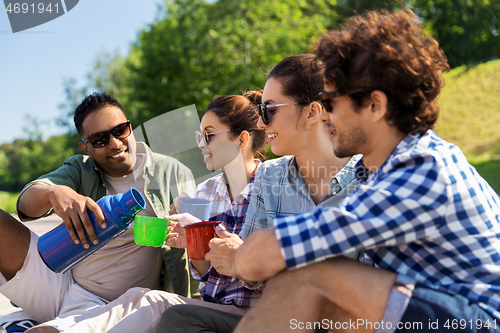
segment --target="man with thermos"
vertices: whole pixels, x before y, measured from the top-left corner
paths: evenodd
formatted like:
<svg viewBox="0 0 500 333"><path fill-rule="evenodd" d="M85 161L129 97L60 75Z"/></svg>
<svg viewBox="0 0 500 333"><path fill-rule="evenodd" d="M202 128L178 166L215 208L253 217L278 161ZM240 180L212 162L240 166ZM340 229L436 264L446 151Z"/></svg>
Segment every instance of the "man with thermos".
<svg viewBox="0 0 500 333"><path fill-rule="evenodd" d="M134 186L146 200L146 209L138 214L162 217L167 215L171 201L170 186L176 186L175 193L187 192L193 195L196 188L191 171L185 166L173 158L152 152L146 144L135 140L131 125L118 101L106 93L95 93L86 97L75 110L74 121L82 140L79 144L85 155L76 155L67 159L60 168L26 185L20 194L17 205L19 217L23 221L29 221L55 213L62 219L74 243L86 248L99 242L88 215L89 210L93 213L101 228L107 228L103 213L95 201L106 195L124 193ZM44 264L37 251L38 236L5 212L0 212L0 292L20 307L35 321L42 324L30 329L30 332L56 332L63 331L80 320L88 309L110 302L132 287L160 289L161 271L165 267L167 283L172 286L171 291L187 296L189 292L189 274L184 250L168 249L163 251L159 248L138 246L133 242L133 227L63 274L54 273ZM19 319L19 315L0 320L11 322L6 328L9 332ZM15 332L22 331L22 327L17 327Z"/></svg>

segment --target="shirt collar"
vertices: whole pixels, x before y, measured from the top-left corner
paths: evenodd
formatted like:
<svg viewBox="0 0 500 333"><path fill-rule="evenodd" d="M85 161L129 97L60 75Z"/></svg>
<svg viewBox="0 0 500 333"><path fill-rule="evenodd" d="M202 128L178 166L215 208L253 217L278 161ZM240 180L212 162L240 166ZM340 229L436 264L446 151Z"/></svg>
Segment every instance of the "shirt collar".
<svg viewBox="0 0 500 333"><path fill-rule="evenodd" d="M377 175L381 172L388 163L390 161L395 157L409 150L411 146L415 145L422 136L422 134L408 134L404 139L400 141L396 147L387 159L383 164L381 168L374 174ZM372 173L365 167L363 163L363 159L360 159L356 165L356 178L360 184L361 183L366 182L368 178Z"/></svg>
<svg viewBox="0 0 500 333"><path fill-rule="evenodd" d="M257 170L262 164L261 160L255 159L253 160L258 164L249 182L238 196L234 200L235 204L241 202L243 199L250 200L251 193L255 179ZM226 175L224 172L219 175L220 179L217 179L217 183L215 191L216 195L225 200L230 201L228 187L228 180Z"/></svg>
<svg viewBox="0 0 500 333"><path fill-rule="evenodd" d="M145 172L147 169L147 171L150 175L150 176L154 177L155 166L154 165L154 158L152 150L143 142L138 141L137 143L136 141L136 147L137 153L142 153L146 155L145 166Z"/></svg>
<svg viewBox="0 0 500 333"><path fill-rule="evenodd" d="M310 196L309 192L308 192L302 177L300 174L299 170L296 163L296 157L292 155L288 155L287 157L291 157L288 162L284 172L284 176L292 183L296 185L300 191L303 191L304 195L309 196Z"/></svg>
<svg viewBox="0 0 500 333"><path fill-rule="evenodd" d="M245 198L248 200L250 199L251 193L255 179L257 170L262 164L261 160L255 159L254 158L254 162L257 163L256 169L255 170L249 182L245 187L237 199L240 197Z"/></svg>
<svg viewBox="0 0 500 333"><path fill-rule="evenodd" d="M216 196L228 201L229 201L229 194L227 186L228 186L228 180L225 173L223 171L222 173L216 176L214 176L218 178L216 180L215 193Z"/></svg>
<svg viewBox="0 0 500 333"><path fill-rule="evenodd" d="M285 175L286 177L291 176L295 178L298 177L300 177L296 163L296 158L295 156L291 156L290 160L288 162L288 166L285 171Z"/></svg>
<svg viewBox="0 0 500 333"><path fill-rule="evenodd" d="M330 182L332 195L334 195L344 188L348 186L352 182L355 177L356 171L356 167L357 163L362 159L362 155L354 155L342 169L332 178Z"/></svg>
<svg viewBox="0 0 500 333"><path fill-rule="evenodd" d="M98 173L100 177L103 177L103 173L98 165L95 161L95 159L88 157L90 156L85 155L85 161L89 161L90 164L91 162L91 167Z"/></svg>
<svg viewBox="0 0 500 333"><path fill-rule="evenodd" d="M422 136L421 134L408 134L396 147L391 154L387 160L386 163L393 157L399 155L404 152L408 151L411 146L415 145Z"/></svg>
<svg viewBox="0 0 500 333"><path fill-rule="evenodd" d="M356 170L355 177L359 184L366 182L370 174L370 171L365 167L363 163L363 159L361 159L356 165Z"/></svg>
<svg viewBox="0 0 500 333"><path fill-rule="evenodd" d="M358 154L351 157L347 164L330 180L331 191L331 195L334 195L344 188L348 186L356 176L356 170L357 166L362 159L362 155ZM291 181L297 183L298 179L302 179L296 164L296 158L294 155L288 162L288 167L285 171L285 176L290 177Z"/></svg>

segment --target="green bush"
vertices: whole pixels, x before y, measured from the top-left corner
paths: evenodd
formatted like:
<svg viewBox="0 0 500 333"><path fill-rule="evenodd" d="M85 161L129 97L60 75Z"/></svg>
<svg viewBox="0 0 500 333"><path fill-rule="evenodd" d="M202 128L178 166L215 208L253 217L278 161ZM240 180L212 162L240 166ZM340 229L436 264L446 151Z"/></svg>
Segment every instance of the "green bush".
<svg viewBox="0 0 500 333"><path fill-rule="evenodd" d="M1 209L11 214L15 214L16 212L16 202L18 197L18 193L13 193L0 191L0 209Z"/></svg>

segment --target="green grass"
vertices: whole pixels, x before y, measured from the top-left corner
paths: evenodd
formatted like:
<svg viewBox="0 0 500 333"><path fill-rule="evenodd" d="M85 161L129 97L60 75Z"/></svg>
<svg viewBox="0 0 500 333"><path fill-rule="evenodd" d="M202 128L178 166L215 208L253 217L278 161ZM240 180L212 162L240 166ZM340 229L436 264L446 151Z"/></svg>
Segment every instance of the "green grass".
<svg viewBox="0 0 500 333"><path fill-rule="evenodd" d="M490 185L500 196L500 159L473 160L469 159L469 162L475 167L478 172Z"/></svg>
<svg viewBox="0 0 500 333"><path fill-rule="evenodd" d="M445 85L439 99L440 113L436 127L436 131L442 138L459 146L469 159L490 159L500 155L500 60L480 64L473 67L461 66L445 74Z"/></svg>
<svg viewBox="0 0 500 333"><path fill-rule="evenodd" d="M16 212L16 202L18 197L18 193L12 193L0 191L0 209L1 209L11 214L15 214Z"/></svg>

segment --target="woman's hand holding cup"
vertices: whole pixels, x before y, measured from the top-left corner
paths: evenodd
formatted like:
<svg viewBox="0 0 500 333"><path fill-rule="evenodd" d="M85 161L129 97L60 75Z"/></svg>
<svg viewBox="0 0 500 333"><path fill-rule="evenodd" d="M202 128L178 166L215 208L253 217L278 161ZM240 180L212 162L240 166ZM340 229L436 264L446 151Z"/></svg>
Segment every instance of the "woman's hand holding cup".
<svg viewBox="0 0 500 333"><path fill-rule="evenodd" d="M173 215L176 214L180 213L182 212L181 207L181 202L183 199L190 198L190 196L186 193L182 193L177 197L175 198L169 208L169 213Z"/></svg>
<svg viewBox="0 0 500 333"><path fill-rule="evenodd" d="M171 247L180 248L187 248L187 244L186 233L184 226L194 223L201 222L201 220L187 213L177 214L164 217L170 220L169 229L170 232L166 239L166 245Z"/></svg>

